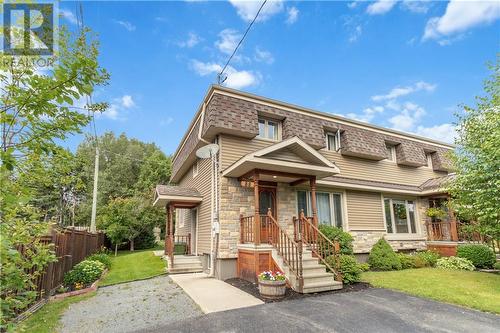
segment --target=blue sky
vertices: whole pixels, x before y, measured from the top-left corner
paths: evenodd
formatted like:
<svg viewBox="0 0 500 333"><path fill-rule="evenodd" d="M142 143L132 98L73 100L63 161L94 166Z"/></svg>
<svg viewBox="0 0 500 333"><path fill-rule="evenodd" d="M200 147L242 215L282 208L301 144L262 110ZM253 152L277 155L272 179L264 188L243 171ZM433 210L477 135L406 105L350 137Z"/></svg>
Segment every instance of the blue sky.
<svg viewBox="0 0 500 333"><path fill-rule="evenodd" d="M500 2L455 1L301 2L270 1L265 7L230 66L226 85L231 87L296 104L446 141L452 141L454 114L461 103L472 104L475 96L482 93L482 83L488 74L485 62L494 61L499 50L500 32ZM260 2L222 2L187 1L183 2L83 2L85 24L98 33L101 46L100 62L111 74L111 83L95 92L94 100L110 102L110 110L97 118L98 133L110 130L156 144L167 154L174 153L209 85L216 81L216 75L260 6ZM76 29L75 10L77 2L61 3L62 22ZM75 135L66 142L73 149L83 137Z"/></svg>

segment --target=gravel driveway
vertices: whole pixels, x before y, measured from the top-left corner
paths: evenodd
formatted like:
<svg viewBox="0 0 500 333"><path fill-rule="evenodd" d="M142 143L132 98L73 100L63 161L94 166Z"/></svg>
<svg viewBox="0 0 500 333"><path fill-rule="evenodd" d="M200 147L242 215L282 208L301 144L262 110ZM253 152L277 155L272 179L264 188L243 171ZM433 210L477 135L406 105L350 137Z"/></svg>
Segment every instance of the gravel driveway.
<svg viewBox="0 0 500 333"><path fill-rule="evenodd" d="M64 314L61 320L61 332L75 333L80 332L128 332L143 329L150 329L195 316L203 315L201 311L195 303L167 276L162 276L151 279L98 288L96 296L89 299L72 305Z"/></svg>

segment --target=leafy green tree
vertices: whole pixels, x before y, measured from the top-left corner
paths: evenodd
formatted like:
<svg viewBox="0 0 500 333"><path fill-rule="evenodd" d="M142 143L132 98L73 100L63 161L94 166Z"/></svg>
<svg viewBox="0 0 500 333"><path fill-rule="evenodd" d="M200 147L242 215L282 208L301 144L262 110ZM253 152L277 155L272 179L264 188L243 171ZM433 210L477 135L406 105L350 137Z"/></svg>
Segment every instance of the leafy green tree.
<svg viewBox="0 0 500 333"><path fill-rule="evenodd" d="M33 282L42 272L47 263L54 260L53 250L47 245L40 242L40 237L46 234L49 224L42 219L37 208L30 204L37 190L20 179L32 163L38 159L45 162L48 155L57 153L60 149L56 140L63 140L71 133L79 132L82 126L88 124L89 118L81 108L75 106L98 85L106 84L109 76L98 64L98 44L94 37L85 29L77 35L72 35L62 28L59 40L59 52L52 68L35 68L36 63L27 58L21 57L15 59L5 54L0 54L0 128L1 132L0 153L1 164L0 169L1 184L0 189L0 233L1 237L0 284L1 309L0 330L12 329L12 318L18 313L26 309L34 299ZM88 111L103 111L106 106L105 102L85 106ZM42 172L43 168L35 168L36 172ZM30 174L33 178L40 175Z"/></svg>
<svg viewBox="0 0 500 333"><path fill-rule="evenodd" d="M76 168L77 162L73 154L68 150L60 148L47 155L30 156L23 165L23 171L18 178L18 182L24 186L31 189L32 195L31 204L38 208L44 219L47 220L54 218L59 225L63 226L74 223L74 211L79 198L85 190L85 186L79 176Z"/></svg>
<svg viewBox="0 0 500 333"><path fill-rule="evenodd" d="M457 214L461 217L477 221L479 231L495 239L500 239L500 125L500 68L497 60L496 65L491 66L492 74L484 83L485 96L477 97L475 107L464 106L464 114L458 115L458 135L456 141L458 147L453 155L453 159L456 176L450 184L449 190L452 195L452 202Z"/></svg>
<svg viewBox="0 0 500 333"><path fill-rule="evenodd" d="M132 197L128 198L119 198L111 199L101 212L98 227L104 231L112 241L115 248L115 255L118 246L127 241L130 245L130 250L134 252L134 240L143 232L152 228L156 225L158 216L154 208L146 201L138 197Z"/></svg>
<svg viewBox="0 0 500 333"><path fill-rule="evenodd" d="M32 154L42 154L52 151L57 150L58 146L54 139L65 139L68 133L79 132L82 126L88 124L89 118L79 107L75 106L75 102L80 101L93 92L95 86L106 84L110 75L98 65L98 44L96 40L92 39L88 30L84 30L78 35L73 38L65 29L61 29L61 34L59 40L59 53L52 69L36 68L34 63L27 58L16 61L12 56L0 54L0 87L2 91L0 98L1 153L0 157L4 166L9 170L13 170L14 166L22 158ZM106 103L98 103L86 106L87 110L102 111L106 108Z"/></svg>
<svg viewBox="0 0 500 333"><path fill-rule="evenodd" d="M139 178L136 184L136 189L140 192L147 193L151 193L151 191L156 185L161 184L166 184L169 182L171 174L171 158L166 156L164 153L159 150L155 150L149 157L147 157L141 167Z"/></svg>

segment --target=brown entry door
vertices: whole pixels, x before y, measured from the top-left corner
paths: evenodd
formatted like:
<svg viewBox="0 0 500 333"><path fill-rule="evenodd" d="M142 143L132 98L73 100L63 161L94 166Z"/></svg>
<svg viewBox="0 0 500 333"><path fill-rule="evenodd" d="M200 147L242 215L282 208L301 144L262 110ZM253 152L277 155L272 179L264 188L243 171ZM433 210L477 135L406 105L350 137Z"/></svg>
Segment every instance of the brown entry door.
<svg viewBox="0 0 500 333"><path fill-rule="evenodd" d="M276 220L277 215L276 214L276 188L262 188L259 192L259 209L261 217L261 230L260 234L261 242L268 242L268 227L266 221L268 220L264 217L268 214L268 209L270 208L273 216Z"/></svg>

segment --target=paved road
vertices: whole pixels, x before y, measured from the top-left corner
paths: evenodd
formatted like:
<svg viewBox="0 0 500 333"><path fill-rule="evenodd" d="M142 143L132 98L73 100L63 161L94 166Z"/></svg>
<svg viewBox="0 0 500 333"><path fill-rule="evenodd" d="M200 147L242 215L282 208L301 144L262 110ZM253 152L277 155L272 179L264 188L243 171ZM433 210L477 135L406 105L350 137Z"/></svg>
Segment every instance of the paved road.
<svg viewBox="0 0 500 333"><path fill-rule="evenodd" d="M326 295L277 303L271 303L247 308L215 313L188 319L150 329L139 331L143 333L164 332L276 332L282 333L303 332L367 332L371 333L380 332L388 333L393 332L478 332L483 333L500 332L500 316L467 309L412 296L384 289L369 289L358 292Z"/></svg>
<svg viewBox="0 0 500 333"><path fill-rule="evenodd" d="M151 279L98 288L96 296L70 306L61 319L61 332L66 333L87 333L128 332L139 329L156 327L191 317L203 315L201 309L167 276L161 276Z"/></svg>

